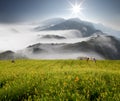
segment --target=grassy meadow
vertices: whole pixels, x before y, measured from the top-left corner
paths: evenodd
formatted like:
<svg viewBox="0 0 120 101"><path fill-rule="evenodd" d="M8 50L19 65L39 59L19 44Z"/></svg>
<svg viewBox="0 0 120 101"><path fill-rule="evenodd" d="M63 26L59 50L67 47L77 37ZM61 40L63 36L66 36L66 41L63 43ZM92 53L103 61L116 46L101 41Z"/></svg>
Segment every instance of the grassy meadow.
<svg viewBox="0 0 120 101"><path fill-rule="evenodd" d="M15 63L11 63L11 61L0 61L0 101L120 101L120 61L112 61L108 60L98 61L95 63L91 61L88 62L83 60L16 60Z"/></svg>

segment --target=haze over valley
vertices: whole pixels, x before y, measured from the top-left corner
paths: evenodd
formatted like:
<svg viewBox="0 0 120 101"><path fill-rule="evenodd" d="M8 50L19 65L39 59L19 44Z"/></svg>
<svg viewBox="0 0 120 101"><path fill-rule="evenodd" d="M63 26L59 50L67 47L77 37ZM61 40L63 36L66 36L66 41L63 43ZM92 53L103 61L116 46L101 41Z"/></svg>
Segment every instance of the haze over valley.
<svg viewBox="0 0 120 101"><path fill-rule="evenodd" d="M90 57L94 57L98 59L120 59L120 50L119 45L120 47L119 35L115 34L111 36L110 33L105 33L100 29L96 29L94 23L83 21L77 18L73 18L65 20L66 19L62 20L60 18L50 19L42 22L38 24L29 24L9 25L1 25L0 30L1 34L0 35L0 48L1 54L0 52L1 59L3 59L2 52L9 51L14 52L12 58L22 58L43 59L77 59L77 57L85 57L89 56ZM5 53L9 55L9 52ZM7 58L6 54L5 59Z"/></svg>

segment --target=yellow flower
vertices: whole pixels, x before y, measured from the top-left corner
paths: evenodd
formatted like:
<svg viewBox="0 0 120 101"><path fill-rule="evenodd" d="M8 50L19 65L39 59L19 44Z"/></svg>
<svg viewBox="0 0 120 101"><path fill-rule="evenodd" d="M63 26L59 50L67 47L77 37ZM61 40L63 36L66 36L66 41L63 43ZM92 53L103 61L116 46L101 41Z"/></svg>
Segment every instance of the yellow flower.
<svg viewBox="0 0 120 101"><path fill-rule="evenodd" d="M65 81L63 85L66 86L67 84Z"/></svg>
<svg viewBox="0 0 120 101"><path fill-rule="evenodd" d="M78 76L75 78L75 82L79 81L79 77Z"/></svg>

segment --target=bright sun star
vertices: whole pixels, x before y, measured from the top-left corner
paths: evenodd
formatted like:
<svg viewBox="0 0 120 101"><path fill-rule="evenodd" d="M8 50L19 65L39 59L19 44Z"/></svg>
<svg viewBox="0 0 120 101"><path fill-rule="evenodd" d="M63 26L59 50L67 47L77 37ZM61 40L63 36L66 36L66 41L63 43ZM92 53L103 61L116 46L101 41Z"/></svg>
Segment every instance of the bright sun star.
<svg viewBox="0 0 120 101"><path fill-rule="evenodd" d="M69 2L71 6L71 9L70 10L72 11L72 15L73 15L77 17L82 15L82 10L83 10L82 6L83 2L78 3L77 0L75 3Z"/></svg>
<svg viewBox="0 0 120 101"><path fill-rule="evenodd" d="M78 13L80 12L80 7L78 5L74 5L76 6L73 6L72 11L73 9L73 12L77 14Z"/></svg>

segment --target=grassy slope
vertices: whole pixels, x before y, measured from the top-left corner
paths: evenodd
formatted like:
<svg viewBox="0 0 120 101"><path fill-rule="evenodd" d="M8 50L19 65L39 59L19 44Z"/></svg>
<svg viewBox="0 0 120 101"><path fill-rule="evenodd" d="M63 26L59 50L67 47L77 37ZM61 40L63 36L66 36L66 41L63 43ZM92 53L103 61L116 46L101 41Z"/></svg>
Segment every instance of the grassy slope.
<svg viewBox="0 0 120 101"><path fill-rule="evenodd" d="M97 61L97 63L93 63L92 61L86 62L87 61L73 60L18 60L14 63L9 62L11 61L0 61L0 101L9 101L7 100L16 101L27 100L31 101L33 99L39 101L91 101L120 101L120 61Z"/></svg>

